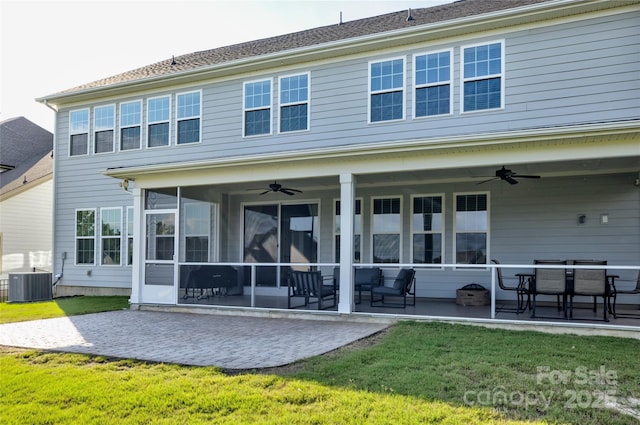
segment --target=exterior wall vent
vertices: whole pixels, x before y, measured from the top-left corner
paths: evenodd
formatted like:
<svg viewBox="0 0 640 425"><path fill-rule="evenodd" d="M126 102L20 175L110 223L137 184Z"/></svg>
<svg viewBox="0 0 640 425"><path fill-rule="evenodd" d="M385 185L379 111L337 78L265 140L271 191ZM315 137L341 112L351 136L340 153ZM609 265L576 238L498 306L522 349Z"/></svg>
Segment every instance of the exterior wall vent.
<svg viewBox="0 0 640 425"><path fill-rule="evenodd" d="M44 301L53 299L52 277L51 273L9 273L8 298L8 302L14 302Z"/></svg>

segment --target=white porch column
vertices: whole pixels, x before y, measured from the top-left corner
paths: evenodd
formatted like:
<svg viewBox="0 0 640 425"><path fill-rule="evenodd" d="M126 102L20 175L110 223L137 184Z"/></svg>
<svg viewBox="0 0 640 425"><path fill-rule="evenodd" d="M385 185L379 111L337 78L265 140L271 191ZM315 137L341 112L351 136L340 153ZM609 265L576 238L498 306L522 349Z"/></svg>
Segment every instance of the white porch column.
<svg viewBox="0 0 640 425"><path fill-rule="evenodd" d="M340 278L339 295L338 312L349 314L354 310L353 301L353 276L354 240L354 219L355 197L355 178L351 173L340 174Z"/></svg>
<svg viewBox="0 0 640 425"><path fill-rule="evenodd" d="M142 189L134 187L132 190L133 200L133 219L134 223L133 230L133 259L131 279L132 289L130 299L130 303L137 304L141 302L140 297L143 281L143 276L144 252L142 252L142 239L145 235L145 227L143 209Z"/></svg>

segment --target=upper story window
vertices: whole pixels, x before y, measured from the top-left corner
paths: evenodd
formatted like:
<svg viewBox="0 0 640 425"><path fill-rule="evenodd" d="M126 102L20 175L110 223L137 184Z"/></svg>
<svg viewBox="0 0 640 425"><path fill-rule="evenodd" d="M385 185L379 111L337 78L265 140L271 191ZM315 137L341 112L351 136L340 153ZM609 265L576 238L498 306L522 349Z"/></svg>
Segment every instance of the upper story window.
<svg viewBox="0 0 640 425"><path fill-rule="evenodd" d="M138 149L141 147L141 138L142 102L140 101L124 102L120 104L120 151Z"/></svg>
<svg viewBox="0 0 640 425"><path fill-rule="evenodd" d="M488 233L489 229L488 204L488 196L485 192L476 194L459 194L455 196L455 237L454 244L455 262L458 264L485 264L488 253Z"/></svg>
<svg viewBox="0 0 640 425"><path fill-rule="evenodd" d="M415 95L414 99L415 103L415 117L421 117L447 114L451 113L452 107L451 85L452 75L452 68L451 64L452 52L449 50L445 51L437 52L414 56L415 77Z"/></svg>
<svg viewBox="0 0 640 425"><path fill-rule="evenodd" d="M280 93L280 123L279 132L285 132L307 130L309 127L309 74L302 74L300 75L281 77L279 81Z"/></svg>
<svg viewBox="0 0 640 425"><path fill-rule="evenodd" d="M404 58L399 58L383 61L370 63L370 107L369 122L377 122L395 120L400 120L404 118Z"/></svg>
<svg viewBox="0 0 640 425"><path fill-rule="evenodd" d="M462 47L463 67L463 88L462 93L463 112L502 108L504 93L504 41L492 43Z"/></svg>
<svg viewBox="0 0 640 425"><path fill-rule="evenodd" d="M163 96L148 99L147 104L147 119L148 123L147 140L147 146L150 147L169 146L170 125L170 96Z"/></svg>
<svg viewBox="0 0 640 425"><path fill-rule="evenodd" d="M94 152L99 153L114 152L114 147L115 114L115 105L107 105L94 108Z"/></svg>
<svg viewBox="0 0 640 425"><path fill-rule="evenodd" d="M200 142L201 114L201 91L194 91L196 92L182 93L177 95L177 144L184 144Z"/></svg>
<svg viewBox="0 0 640 425"><path fill-rule="evenodd" d="M412 254L414 263L424 263L429 264L442 263L443 246L444 242L443 233L444 226L443 199L443 195L435 195L431 196L414 196L412 200Z"/></svg>
<svg viewBox="0 0 640 425"><path fill-rule="evenodd" d="M401 236L402 227L401 218L401 197L392 197L388 198L373 198L372 237L373 263L400 263Z"/></svg>
<svg viewBox="0 0 640 425"><path fill-rule="evenodd" d="M252 82L248 82L244 84L244 136L250 136L266 134L271 134L271 79Z"/></svg>
<svg viewBox="0 0 640 425"><path fill-rule="evenodd" d="M81 110L70 111L69 116L69 132L70 136L69 143L69 156L88 155L89 129L89 109L83 109Z"/></svg>

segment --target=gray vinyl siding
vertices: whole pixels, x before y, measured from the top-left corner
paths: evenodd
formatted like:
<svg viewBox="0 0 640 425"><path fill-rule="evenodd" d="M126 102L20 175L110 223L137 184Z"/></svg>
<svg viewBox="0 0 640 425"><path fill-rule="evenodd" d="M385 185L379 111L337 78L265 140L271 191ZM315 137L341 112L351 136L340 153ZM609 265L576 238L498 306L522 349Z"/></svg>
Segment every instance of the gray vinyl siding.
<svg viewBox="0 0 640 425"><path fill-rule="evenodd" d="M62 252L67 252L63 284L126 287L131 286L131 266L110 267L92 266L75 266L74 211L81 208L123 207L123 217L134 200L118 186L119 181L101 174L107 168L157 164L381 142L442 138L459 135L511 131L637 119L640 115L640 13L634 12L536 28L525 29L488 36L470 34L465 40L425 40L425 44L408 46L405 50L336 59L333 63L311 63L306 67L267 72L153 93L135 93L119 99L98 99L93 103L62 108L57 115L55 192L56 202L54 231L56 263ZM639 215L640 205L638 190L628 184L629 175L590 176L591 184L572 185L570 179L545 179L531 192L509 192L509 186L480 187L491 192L491 256L505 262L530 262L537 257L570 258L572 250L601 259L614 251L619 262L636 263L640 255ZM243 138L242 119L243 110L242 87L245 81L274 77L273 93L278 94L278 76L310 72L310 131L287 134L277 134L278 107L277 96L272 109L273 135ZM97 105L116 103L116 124L119 120L119 103L143 98L142 149L120 152L117 125L115 153L69 157L68 111ZM503 109L460 114L460 45L505 40L505 104ZM454 47L453 115L413 120L412 54ZM391 123L368 124L368 61L405 56L405 120ZM389 188L358 191L363 198L363 262L370 260L370 195L403 195L403 259L410 261L409 193L445 193L447 205L445 259L452 261L452 192L478 192L478 186L470 184ZM202 88L202 143L175 146L175 93ZM146 149L146 99L171 93L171 147ZM425 271L419 273L418 296L452 297L456 288L473 281L487 283L488 273ZM305 194L304 199L321 199L323 229L332 229L332 202L340 193L331 191ZM322 232L321 259L333 260L333 231ZM221 260L240 260L241 246L220 247ZM221 227L232 235L240 235L241 216L230 214L228 231L222 222ZM589 219L582 228L575 225L577 213L585 213ZM609 213L610 225L602 226L598 222L601 213ZM239 207L241 199L231 196L231 208ZM93 128L90 129L89 153L93 151ZM547 246L549 234L554 236L554 246ZM627 180L627 185L619 185L618 179Z"/></svg>

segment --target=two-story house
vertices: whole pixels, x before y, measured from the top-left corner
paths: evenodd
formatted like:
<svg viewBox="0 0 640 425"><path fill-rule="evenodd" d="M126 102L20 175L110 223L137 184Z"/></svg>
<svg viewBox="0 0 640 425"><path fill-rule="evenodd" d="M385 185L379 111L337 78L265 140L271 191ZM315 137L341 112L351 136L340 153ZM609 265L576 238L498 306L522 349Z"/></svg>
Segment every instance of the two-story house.
<svg viewBox="0 0 640 425"><path fill-rule="evenodd" d="M57 293L131 293L132 304L201 305L286 308L290 269L318 268L326 275L339 266L339 313L363 312L369 303L354 304L353 269L362 265L383 267L385 277L394 277L400 265L415 268L417 298L454 299L458 288L472 282L494 286L492 259L500 260L506 277L537 259L603 259L617 266L618 285L635 285L640 259L640 2L634 1L568 0L465 0L429 8L407 10L180 56L37 99L56 110L54 263L57 273L65 266ZM189 291L189 275L203 265L225 264L238 272L238 284L208 292ZM514 295L495 289L494 302Z"/></svg>

